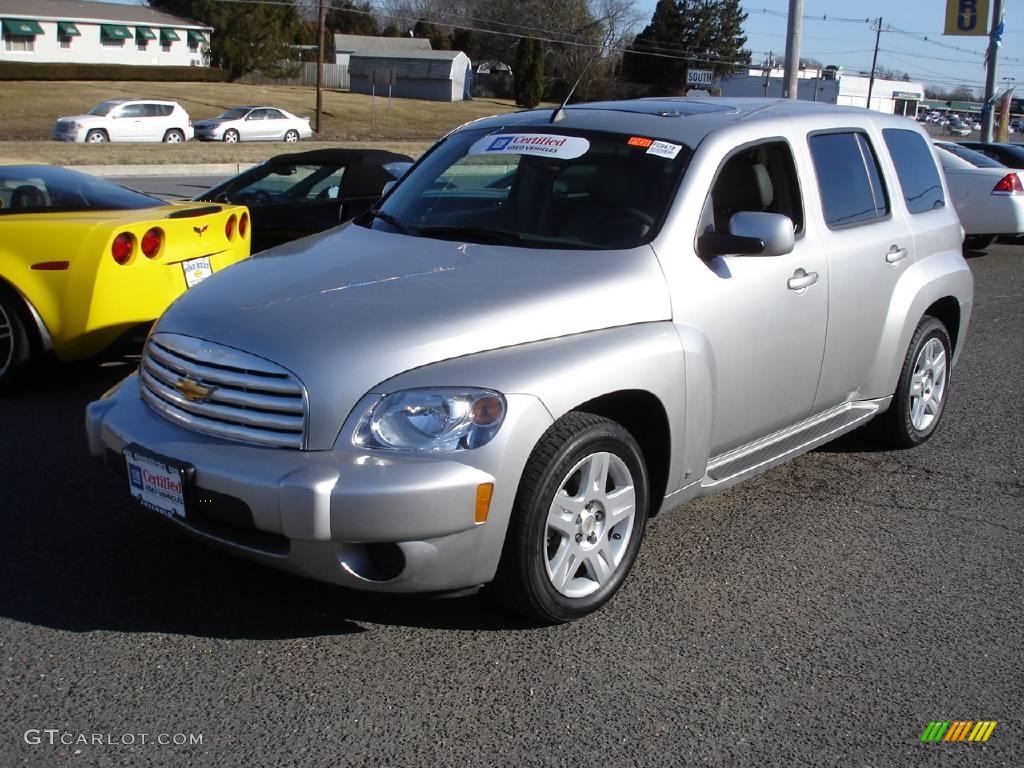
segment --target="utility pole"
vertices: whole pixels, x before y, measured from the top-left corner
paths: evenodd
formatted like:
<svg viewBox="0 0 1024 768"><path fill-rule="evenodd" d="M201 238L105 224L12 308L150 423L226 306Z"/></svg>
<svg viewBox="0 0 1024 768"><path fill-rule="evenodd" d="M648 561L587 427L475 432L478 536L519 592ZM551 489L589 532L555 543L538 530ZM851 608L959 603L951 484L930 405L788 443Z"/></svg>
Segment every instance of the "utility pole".
<svg viewBox="0 0 1024 768"><path fill-rule="evenodd" d="M997 66L998 50L997 31L1003 19L1003 0L994 0L990 39L988 50L988 66L982 122L981 140L986 143L992 143L995 112L995 97L997 77Z"/></svg>
<svg viewBox="0 0 1024 768"><path fill-rule="evenodd" d="M319 0L318 27L317 60L316 101L316 132L319 136L321 132L323 89L325 34L326 8L324 0Z"/></svg>
<svg viewBox="0 0 1024 768"><path fill-rule="evenodd" d="M790 99L798 99L799 73L799 66L802 28L803 0L789 0L789 7L786 42L785 61L784 97Z"/></svg>
<svg viewBox="0 0 1024 768"><path fill-rule="evenodd" d="M773 66L773 52L769 51L764 70L764 96L767 97L769 89L770 76Z"/></svg>
<svg viewBox="0 0 1024 768"><path fill-rule="evenodd" d="M883 21L882 16L877 19L877 32L869 84L867 100L867 108L871 110L871 103L877 63L877 60Z"/></svg>

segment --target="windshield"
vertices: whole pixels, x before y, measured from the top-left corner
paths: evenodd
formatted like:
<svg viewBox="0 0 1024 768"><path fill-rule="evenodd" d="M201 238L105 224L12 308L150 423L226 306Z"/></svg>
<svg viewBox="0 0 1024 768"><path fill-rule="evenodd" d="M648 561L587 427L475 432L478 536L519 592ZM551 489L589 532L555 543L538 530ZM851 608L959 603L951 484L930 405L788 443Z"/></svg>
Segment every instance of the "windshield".
<svg viewBox="0 0 1024 768"><path fill-rule="evenodd" d="M975 151L954 143L937 143L936 146L945 151L965 161L978 168L997 168L1006 167L1001 163L979 152Z"/></svg>
<svg viewBox="0 0 1024 768"><path fill-rule="evenodd" d="M218 119L229 120L236 120L244 118L250 110L245 108L236 108L234 109L230 109L221 114Z"/></svg>
<svg viewBox="0 0 1024 768"><path fill-rule="evenodd" d="M129 210L149 208L165 205L163 201L98 178L56 167L33 165L0 166L0 214L67 212L95 210Z"/></svg>
<svg viewBox="0 0 1024 768"><path fill-rule="evenodd" d="M92 108L87 114L99 116L106 116L120 103L116 101L105 101Z"/></svg>
<svg viewBox="0 0 1024 768"><path fill-rule="evenodd" d="M508 130L471 129L453 134L404 177L382 206L380 215L359 222L366 227L427 237L543 248L584 249L628 249L648 243L656 235L692 151L684 146L646 136L562 129L556 125Z"/></svg>

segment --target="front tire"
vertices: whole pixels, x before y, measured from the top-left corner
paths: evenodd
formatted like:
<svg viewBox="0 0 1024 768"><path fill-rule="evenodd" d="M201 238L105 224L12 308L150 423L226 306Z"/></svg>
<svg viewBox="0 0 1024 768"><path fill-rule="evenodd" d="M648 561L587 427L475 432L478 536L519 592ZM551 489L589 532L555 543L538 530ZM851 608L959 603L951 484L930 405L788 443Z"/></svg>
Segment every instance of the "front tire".
<svg viewBox="0 0 1024 768"><path fill-rule="evenodd" d="M21 306L8 290L0 285L0 394L13 390L23 379L32 360L32 344Z"/></svg>
<svg viewBox="0 0 1024 768"><path fill-rule="evenodd" d="M105 131L98 129L92 129L87 132L85 139L85 143L106 143L110 140Z"/></svg>
<svg viewBox="0 0 1024 768"><path fill-rule="evenodd" d="M229 129L224 132L223 137L223 141L226 143L238 143L240 139L240 135L238 131L234 129Z"/></svg>
<svg viewBox="0 0 1024 768"><path fill-rule="evenodd" d="M919 324L912 338L903 366L892 404L882 418L883 438L895 448L911 448L926 442L937 429L949 397L951 380L952 346L948 330L942 322L927 314Z"/></svg>
<svg viewBox="0 0 1024 768"><path fill-rule="evenodd" d="M171 129L166 132L162 142L167 143L183 143L185 139L184 133L180 130L176 129Z"/></svg>
<svg viewBox="0 0 1024 768"><path fill-rule="evenodd" d="M649 509L648 480L643 454L631 434L614 421L588 413L571 412L549 428L536 446L528 462L517 493L504 549L492 590L507 606L528 618L545 624L572 621L600 609L618 591L633 565L644 535Z"/></svg>

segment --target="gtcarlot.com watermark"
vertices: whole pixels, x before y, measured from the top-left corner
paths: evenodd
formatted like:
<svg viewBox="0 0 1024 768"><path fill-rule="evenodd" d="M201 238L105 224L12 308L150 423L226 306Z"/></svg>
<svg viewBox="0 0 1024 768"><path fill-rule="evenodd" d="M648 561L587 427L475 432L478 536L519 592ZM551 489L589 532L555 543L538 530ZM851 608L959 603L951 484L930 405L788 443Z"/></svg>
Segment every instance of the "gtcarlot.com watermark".
<svg viewBox="0 0 1024 768"><path fill-rule="evenodd" d="M26 744L33 746L45 745L50 746L127 746L152 745L172 747L181 747L198 746L203 744L203 733L131 732L116 733L110 732L76 732L47 728L45 729L29 729L24 732L23 739Z"/></svg>

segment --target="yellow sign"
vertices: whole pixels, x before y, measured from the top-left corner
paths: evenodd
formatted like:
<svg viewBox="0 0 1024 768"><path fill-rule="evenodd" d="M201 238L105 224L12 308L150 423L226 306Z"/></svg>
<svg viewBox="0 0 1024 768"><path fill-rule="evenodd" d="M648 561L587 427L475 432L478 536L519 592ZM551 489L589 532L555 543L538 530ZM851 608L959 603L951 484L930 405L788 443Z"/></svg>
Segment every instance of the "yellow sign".
<svg viewBox="0 0 1024 768"><path fill-rule="evenodd" d="M946 18L944 35L970 36L984 36L988 34L989 0L947 0Z"/></svg>

